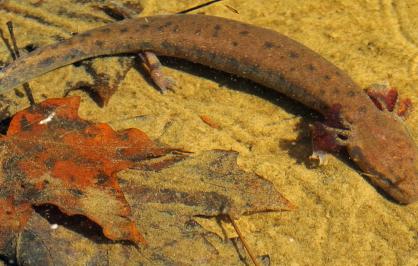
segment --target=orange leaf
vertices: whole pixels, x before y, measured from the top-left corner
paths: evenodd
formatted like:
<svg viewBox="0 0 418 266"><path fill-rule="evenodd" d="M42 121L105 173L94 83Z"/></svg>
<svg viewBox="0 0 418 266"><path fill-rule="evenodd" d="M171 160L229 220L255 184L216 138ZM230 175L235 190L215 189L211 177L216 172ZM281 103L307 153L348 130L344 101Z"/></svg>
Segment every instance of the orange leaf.
<svg viewBox="0 0 418 266"><path fill-rule="evenodd" d="M68 215L83 215L101 226L105 236L113 240L129 240L135 243L145 242L131 217L131 210L120 188L115 173L132 166L140 161L162 156L168 153L170 149L157 147L143 132L137 129L129 129L117 132L106 124L100 123L96 124L80 119L77 113L80 101L79 96L60 99L50 99L16 114L12 120L6 136L0 138L0 143L3 147L0 156L2 167L2 174L0 192L0 209L7 211L0 214L0 248L4 246L12 234L21 231L32 214L31 205L52 204Z"/></svg>

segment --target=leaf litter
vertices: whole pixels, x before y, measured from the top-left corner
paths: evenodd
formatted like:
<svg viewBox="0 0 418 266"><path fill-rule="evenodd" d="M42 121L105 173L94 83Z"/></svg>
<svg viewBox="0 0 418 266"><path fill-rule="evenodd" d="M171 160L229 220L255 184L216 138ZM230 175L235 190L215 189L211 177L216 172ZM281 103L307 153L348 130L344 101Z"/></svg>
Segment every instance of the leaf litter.
<svg viewBox="0 0 418 266"><path fill-rule="evenodd" d="M99 265L110 263L135 264L139 263L168 264L196 263L203 264L224 263L235 264L241 260L232 244L207 231L195 221L194 217L215 217L227 214L236 220L242 215L258 212L290 210L293 206L275 189L272 183L252 173L242 171L237 165L238 152L215 150L189 155L173 148L157 146L139 129L115 131L106 124L86 121L78 117L79 96L60 99L50 99L17 113L13 118L6 136L0 138L1 151L0 207L6 211L0 213L0 254L26 265L50 265L73 264L75 255L78 259L77 264L84 262ZM42 209L51 207L53 211L45 213ZM125 170L122 174L115 176L120 170Z"/></svg>

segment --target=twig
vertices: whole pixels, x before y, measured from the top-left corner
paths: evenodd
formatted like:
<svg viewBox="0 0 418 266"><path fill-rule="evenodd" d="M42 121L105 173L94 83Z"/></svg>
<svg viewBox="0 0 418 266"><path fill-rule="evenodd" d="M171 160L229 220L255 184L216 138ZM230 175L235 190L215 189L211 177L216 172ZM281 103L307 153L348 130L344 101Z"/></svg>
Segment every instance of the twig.
<svg viewBox="0 0 418 266"><path fill-rule="evenodd" d="M13 50L16 56L16 59L20 57L20 53L17 44L16 39L14 33L13 25L12 21L9 21L5 24L7 24L9 33L12 41L13 46Z"/></svg>
<svg viewBox="0 0 418 266"><path fill-rule="evenodd" d="M15 60L20 57L20 54L19 49L17 45L16 39L14 34L13 25L12 21L9 21L5 24L7 24L10 37L12 41L13 47L12 52L13 50L14 57L13 55L14 59ZM35 101L33 96L32 91L28 83L24 83L23 86L25 93L28 98L30 105L35 105Z"/></svg>
<svg viewBox="0 0 418 266"><path fill-rule="evenodd" d="M195 10L208 6L217 2L223 1L221 0L212 0L214 1L210 1L190 8L176 13L179 14L183 14L188 13Z"/></svg>
<svg viewBox="0 0 418 266"><path fill-rule="evenodd" d="M0 28L0 37L4 43L11 56L13 60L16 60L16 55L11 46L8 40L5 36L2 30Z"/></svg>
<svg viewBox="0 0 418 266"><path fill-rule="evenodd" d="M250 257L252 261L255 266L260 266L260 265L257 261L255 256L249 247L248 243L245 240L237 224L236 223L228 213L227 216L229 219L236 232L242 243L245 249Z"/></svg>

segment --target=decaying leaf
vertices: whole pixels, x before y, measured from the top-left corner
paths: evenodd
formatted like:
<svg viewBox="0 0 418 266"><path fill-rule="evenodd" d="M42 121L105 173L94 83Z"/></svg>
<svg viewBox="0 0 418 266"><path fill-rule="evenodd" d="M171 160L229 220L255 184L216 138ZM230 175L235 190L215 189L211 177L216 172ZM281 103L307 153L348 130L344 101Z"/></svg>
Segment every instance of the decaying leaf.
<svg viewBox="0 0 418 266"><path fill-rule="evenodd" d="M291 209L291 205L276 191L271 183L254 174L240 170L236 164L237 152L216 150L179 158L167 165L161 158L152 159L153 163L119 173L121 188L132 209L132 216L143 233L148 245L137 249L132 246L105 242L95 239L87 238L68 229L68 225L61 226L56 230L51 230L47 221L38 215L32 216L28 226L20 238L21 250L26 250L23 257L22 253L17 254L18 259L23 262L29 257L55 265L66 264L75 257L79 257L80 264L111 265L180 265L184 264L205 265L239 265L246 254L238 253L232 242L221 239L217 235L207 231L192 219L197 216L217 216L227 212L237 216L258 211ZM28 256L29 241L42 243L42 252L32 249L32 255Z"/></svg>
<svg viewBox="0 0 418 266"><path fill-rule="evenodd" d="M79 89L88 92L98 105L102 107L106 105L112 96L116 91L128 72L134 64L134 59L131 57L124 56L126 57L109 57L97 59L92 59L84 61L81 64L91 78L92 81L82 79L75 82L68 82L67 85L68 88L67 93L70 91Z"/></svg>
<svg viewBox="0 0 418 266"><path fill-rule="evenodd" d="M135 202L139 202L138 207L146 203L178 205L191 208L200 215L209 216L215 216L227 213L237 219L240 215L258 212L288 210L292 209L292 205L278 192L270 182L254 174L242 171L237 164L238 153L233 151L213 150L183 160L169 167L156 171L142 172L147 178L139 182L132 180L129 186L125 188L126 195L136 195L131 200L131 205L136 207Z"/></svg>
<svg viewBox="0 0 418 266"><path fill-rule="evenodd" d="M79 96L61 99L50 99L17 113L12 120L6 136L0 138L1 153L0 158L1 167L0 178L0 209L5 210L0 213L0 250L8 245L9 241L24 228L32 213L32 205L52 204L68 215L83 215L101 226L106 237L113 240L129 240L135 243L143 242L143 238L139 233L131 216L131 210L120 188L115 175L119 171L133 166L136 162L161 156L169 152L169 149L157 147L141 130L132 129L116 132L106 124L95 124L78 118Z"/></svg>
<svg viewBox="0 0 418 266"><path fill-rule="evenodd" d="M121 186L132 208L134 217L137 217L139 226L144 232L148 245L143 252L152 258L164 258L168 261L173 261L177 264L188 263L194 264L225 265L232 265L237 263L236 250L230 242L224 242L215 235L204 230L192 218L196 216L216 217L227 213L235 218L245 214L249 214L257 212L290 210L294 207L273 187L272 183L250 172L246 172L240 169L237 164L238 152L219 150L212 150L188 157L170 166L159 171L143 171L139 172L133 169L126 171L126 182L121 182Z"/></svg>

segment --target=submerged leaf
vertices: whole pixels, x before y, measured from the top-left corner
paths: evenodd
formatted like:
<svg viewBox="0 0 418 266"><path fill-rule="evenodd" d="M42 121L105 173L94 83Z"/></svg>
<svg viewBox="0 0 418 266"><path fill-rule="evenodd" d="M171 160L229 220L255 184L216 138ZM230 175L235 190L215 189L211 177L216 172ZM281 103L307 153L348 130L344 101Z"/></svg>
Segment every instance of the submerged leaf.
<svg viewBox="0 0 418 266"><path fill-rule="evenodd" d="M114 244L110 247L108 243L87 238L68 230L69 225L61 226L56 230L50 230L50 225L38 215L33 216L23 236L36 235L36 239L27 237L19 239L24 247L31 246L30 241L42 242L45 256L44 261L52 261L52 265L68 264L75 256L83 264L94 263L98 265L106 264L115 265L181 265L185 264L202 265L232 265L241 264L244 254L239 254L232 242L221 239L217 235L207 231L193 220L197 216L218 216L227 211L236 215L268 210L287 210L292 207L269 182L252 173L242 171L236 164L237 152L216 150L204 152L187 157L174 155L172 161L161 158L153 159L149 165L126 171L120 175L120 186L132 209L132 217L138 224L144 234L148 244L139 250L131 246ZM32 250L32 257L37 257L39 252ZM18 258L22 257L19 253Z"/></svg>
<svg viewBox="0 0 418 266"><path fill-rule="evenodd" d="M31 205L53 204L68 215L83 215L101 226L106 237L113 240L128 240L139 243L144 241L131 217L131 210L120 188L115 175L119 171L133 166L140 161L165 155L171 150L157 147L141 130L132 129L116 132L106 124L95 124L78 118L79 96L61 99L50 99L16 114L11 122L7 135L0 139L1 150L0 159L1 167L0 208L7 211L0 213L0 249L6 245L13 235L23 229L32 212Z"/></svg>
<svg viewBox="0 0 418 266"><path fill-rule="evenodd" d="M268 211L283 211L292 209L293 205L280 194L274 187L272 183L251 172L246 172L240 169L237 164L238 152L219 150L211 150L187 157L168 167L155 171L139 171L132 169L125 172L126 177L121 185L140 227L144 231L148 245L143 252L148 259L153 257L152 263L161 263L188 264L229 265L236 264L239 259L234 245L230 242L223 241L214 234L208 232L192 219L197 216L219 217L226 213L235 218L245 214ZM144 263L149 261L143 259Z"/></svg>
<svg viewBox="0 0 418 266"><path fill-rule="evenodd" d="M134 64L134 59L130 57L103 57L99 59L95 58L83 61L81 64L84 68L86 72L90 77L90 79L83 78L76 81L70 81L66 83L68 88L67 92L75 90L83 90L89 93L99 106L103 107L108 103L111 97L118 89L121 83L125 78L128 72Z"/></svg>
<svg viewBox="0 0 418 266"><path fill-rule="evenodd" d="M159 171L143 172L148 177L143 181L131 180L129 187L125 188L128 195L137 195L131 201L140 202L141 206L145 203L169 204L183 206L187 208L194 207L193 212L207 216L215 216L227 213L233 217L257 212L289 210L293 208L292 204L279 193L270 182L252 173L241 170L237 164L238 152L219 150L214 150L202 153L183 160L169 167L164 168Z"/></svg>
<svg viewBox="0 0 418 266"><path fill-rule="evenodd" d="M70 264L74 256L83 256L83 261L98 264L108 262L119 265L131 262L149 264L234 264L240 259L233 245L208 232L192 219L197 216L213 217L228 214L234 218L256 212L289 210L293 207L274 187L272 183L252 173L243 171L237 166L237 152L215 150L189 156L178 154L167 155L173 149L157 147L142 131L131 129L116 132L105 124L96 124L80 119L77 114L80 98L73 97L65 99L51 99L16 114L11 123L7 135L0 138L1 151L0 161L2 165L0 177L0 207L6 211L0 213L0 253L8 257L16 257L24 264L35 262L46 265ZM58 223L66 229L53 230L38 214L34 215L33 206L44 206L51 205L66 215L86 217L97 224L98 228L77 229L70 227L68 216L63 217ZM135 243L144 242L144 238L138 233L137 224L145 234L148 245L139 250L127 245L116 245L119 252L109 252L110 241L88 236L88 231L95 232L102 230L105 237L112 240L129 240ZM115 173L128 168L135 168L124 172L123 176L116 178ZM49 213L49 220L58 215ZM83 222L77 221L77 225L82 226Z"/></svg>

